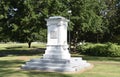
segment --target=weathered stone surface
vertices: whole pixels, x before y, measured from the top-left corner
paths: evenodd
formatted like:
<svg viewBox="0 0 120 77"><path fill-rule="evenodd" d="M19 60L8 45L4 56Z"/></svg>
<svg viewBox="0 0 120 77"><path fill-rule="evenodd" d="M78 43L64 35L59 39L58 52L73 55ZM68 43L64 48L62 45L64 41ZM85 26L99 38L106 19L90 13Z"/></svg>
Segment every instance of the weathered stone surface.
<svg viewBox="0 0 120 77"><path fill-rule="evenodd" d="M83 58L71 58L70 60L62 59L59 60L55 59L34 59L27 62L26 61L26 65L24 65L23 64L22 69L29 70L37 70L50 71L65 72L78 71L78 70L86 68L90 66L91 65L84 60L81 59Z"/></svg>
<svg viewBox="0 0 120 77"><path fill-rule="evenodd" d="M59 16L54 16L56 17L50 17L50 18L45 21L47 21L48 31L48 36L47 47L45 51L45 54L43 54L43 58L33 59L29 60L31 61L26 62L26 64L21 67L22 69L27 70L35 70L46 71L53 72L51 71L64 72L72 72L81 70L85 68L90 67L91 64L87 63L88 62L84 60L83 61L81 57L73 57L72 59L68 49L67 40L67 32L68 20L63 17Z"/></svg>

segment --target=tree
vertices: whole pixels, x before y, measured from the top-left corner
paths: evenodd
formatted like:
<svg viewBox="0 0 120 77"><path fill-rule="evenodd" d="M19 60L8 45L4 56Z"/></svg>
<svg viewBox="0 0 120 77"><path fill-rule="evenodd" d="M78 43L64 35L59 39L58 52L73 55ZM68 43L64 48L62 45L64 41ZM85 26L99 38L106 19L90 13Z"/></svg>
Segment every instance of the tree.
<svg viewBox="0 0 120 77"><path fill-rule="evenodd" d="M8 14L8 12L9 8L8 10L9 6L9 2L8 2L5 0L0 0L0 41L2 41L6 42L10 40L9 36L5 34L8 32L9 33L7 29L7 28L10 29L8 25L8 22L7 21L11 18L7 16Z"/></svg>
<svg viewBox="0 0 120 77"><path fill-rule="evenodd" d="M41 18L41 15L36 11L37 5L35 5L36 3L36 1L30 0L18 0L20 1L12 0L1 0L1 7L0 5L1 9L0 7L1 13L0 17L1 21L0 24L3 25L1 29L2 29L2 34L3 32L5 37L6 36L10 38L10 40L20 42L28 42L29 47L31 47L31 42L35 41L36 40L41 39L37 37L41 36L40 35L40 29L42 28L41 25L41 21L40 23L39 18Z"/></svg>
<svg viewBox="0 0 120 77"><path fill-rule="evenodd" d="M28 42L29 48L31 47L31 43L36 40L40 38L36 38L39 36L39 31L41 27L39 24L40 24L40 21L38 21L39 15L35 10L36 9L34 1L30 0L25 0L21 1L21 3L17 5L17 8L15 4L15 7L18 9L15 15L14 16L15 19L13 20L17 21L19 21L15 23L14 21L13 25L16 25L17 23L17 29L13 31L13 33L12 38L16 38L13 40L23 42ZM17 35L17 39L16 37Z"/></svg>
<svg viewBox="0 0 120 77"><path fill-rule="evenodd" d="M120 0L116 0L115 5L114 4L116 11L115 15L114 19L115 17L115 22L116 22L114 26L114 33L113 40L114 38L113 42L118 42L116 43L120 44Z"/></svg>
<svg viewBox="0 0 120 77"><path fill-rule="evenodd" d="M119 43L120 39L119 40L120 36L119 34L120 34L119 28L120 30L120 26L118 25L120 25L119 21L120 17L119 12L120 14L119 10L120 12L119 8L120 10L120 0L108 0L110 1L106 0L107 9L106 16L105 16L108 21L109 25L108 23L109 33L107 36L110 38L109 41L114 42L115 42Z"/></svg>
<svg viewBox="0 0 120 77"><path fill-rule="evenodd" d="M36 1L30 0L18 0L20 1L12 0L6 0L8 1L0 0L4 3L2 5L4 11L2 11L4 16L2 19L4 23L3 22L4 26L5 24L3 32L7 31L6 34L8 34L11 39L15 41L26 42L30 43L29 44L29 46L32 41L36 40L36 36L38 36L41 28L46 28L45 25L45 18L52 16L60 15L68 18L69 14L67 12L68 10L72 10L71 22L72 36L76 38L72 38L73 45L74 44L76 44L80 38L81 35L87 32L97 33L98 32L102 32L103 28L101 24L102 22L102 18L99 14L101 10L102 8L103 10L102 4L101 6L102 3L98 1L94 0L57 0L40 0Z"/></svg>
<svg viewBox="0 0 120 77"><path fill-rule="evenodd" d="M104 6L102 5L106 5L101 1L93 0L83 0L85 1L81 0L71 0L70 5L71 3L70 8L73 12L72 11L71 21L73 25L73 28L71 32L72 34L71 33L72 37L71 36L72 40L72 44L74 47L74 51L75 51L77 44L79 41L79 40L83 40L81 39L82 35L86 36L88 36L84 34L87 33L89 33L96 34L104 32L105 28L103 24L101 23L103 23L103 19L101 18L104 18L100 15L100 11L103 10L104 10Z"/></svg>
<svg viewBox="0 0 120 77"><path fill-rule="evenodd" d="M9 40L21 42L27 42L30 48L32 42L38 40L45 41L45 39L42 39L46 37L46 23L45 19L51 16L59 16L57 15L63 16L67 18L69 18L69 16L68 11L71 10L72 12L71 16L70 17L70 23L69 27L71 32L71 43L74 48L74 52L75 50L78 42L79 42L83 40L95 42L98 42L103 39L103 38L112 36L112 38L119 35L119 24L120 26L119 19L120 21L119 12L119 0L75 0L39 0L35 1L31 0L17 0L19 1L13 0L0 0L0 39L8 38L6 39ZM109 35L104 35L107 33ZM92 39L97 39L95 40Z"/></svg>
<svg viewBox="0 0 120 77"><path fill-rule="evenodd" d="M2 31L3 34L4 32L4 35L9 37L11 39L9 40L20 42L28 42L29 47L31 46L31 42L38 40L44 39L42 38L46 36L46 34L43 34L46 33L45 27L46 29L46 23L45 18L49 18L47 17L52 16L59 15L66 16L65 14L67 13L65 9L66 9L66 7L62 2L61 0L40 0L36 1L30 0L18 0L20 1L12 0L1 0L1 4L0 9L2 13L1 13L0 17L2 21L0 23L1 24L4 26L0 28L0 29L4 29ZM42 34L41 31L45 32ZM41 40L44 41L46 40Z"/></svg>

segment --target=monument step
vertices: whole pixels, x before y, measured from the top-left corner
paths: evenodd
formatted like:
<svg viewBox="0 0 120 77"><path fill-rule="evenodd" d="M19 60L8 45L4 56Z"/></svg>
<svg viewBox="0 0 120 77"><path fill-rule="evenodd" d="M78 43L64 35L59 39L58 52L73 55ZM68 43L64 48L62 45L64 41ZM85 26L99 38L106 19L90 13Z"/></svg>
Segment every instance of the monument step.
<svg viewBox="0 0 120 77"><path fill-rule="evenodd" d="M33 59L27 62L31 63L29 62L34 63L32 62L38 63L44 63L45 64L50 63L55 64L53 63L58 64L65 64L72 63L72 64L76 63L76 62L81 64L82 63L86 63L87 61L81 59L83 58L71 58L70 60L62 59L47 59L41 58L43 59Z"/></svg>
<svg viewBox="0 0 120 77"><path fill-rule="evenodd" d="M46 66L42 67L38 66L22 66L22 69L29 70L34 70L47 71L53 71L64 72L65 71L66 72L75 71L75 68L65 67L54 67Z"/></svg>
<svg viewBox="0 0 120 77"><path fill-rule="evenodd" d="M49 66L52 67L50 66L55 67L71 67L78 66L82 66L88 63L86 62L88 61L82 60L80 59L82 58L73 58L70 60L57 60L43 59L34 59L33 61L33 59L30 61L26 62L26 65L24 66L41 66L41 67L45 66Z"/></svg>
<svg viewBox="0 0 120 77"><path fill-rule="evenodd" d="M43 66L41 67L46 66L59 67L67 67L71 65L68 63L46 63L42 62L44 63L38 62L26 62L26 65L29 66Z"/></svg>
<svg viewBox="0 0 120 77"><path fill-rule="evenodd" d="M90 66L90 64L88 63L84 63L86 64L81 64L68 66L53 66L47 65L49 66L45 65L43 66L39 65L41 66L33 65L24 65L23 64L22 69L29 70L34 70L47 71L55 71L62 72L67 71L65 72L77 71L81 69L83 69Z"/></svg>
<svg viewBox="0 0 120 77"><path fill-rule="evenodd" d="M79 62L75 63L65 64L63 64L59 63L61 64L51 63L40 63L36 62L30 63L32 62L27 62L25 66L32 66L45 67L43 66L48 67L62 67L60 68L65 67L69 67L82 66L87 66L89 64L86 63L81 62L83 63L77 63Z"/></svg>
<svg viewBox="0 0 120 77"><path fill-rule="evenodd" d="M83 58L71 58L70 60L62 59L57 59L59 60L53 59L45 59L41 58L43 59L33 59L27 62L26 63L26 64L21 67L22 69L29 70L34 70L49 71L55 71L64 72L64 71L68 72L73 71L77 71L81 69L83 69L90 66L89 62L88 64L87 61L83 60L81 59Z"/></svg>
<svg viewBox="0 0 120 77"><path fill-rule="evenodd" d="M62 59L32 59L28 62L33 62L46 63L70 63L70 60Z"/></svg>
<svg viewBox="0 0 120 77"><path fill-rule="evenodd" d="M80 59L82 58L76 59L77 58L73 59L75 58L68 60L60 59L62 60L58 59L58 60L53 59L55 60L51 59L33 59L27 62L28 63L36 63L41 64L39 63L49 64L47 63L51 64L49 63L56 64L73 64L77 62L77 63L81 64L82 63L86 63L87 61Z"/></svg>

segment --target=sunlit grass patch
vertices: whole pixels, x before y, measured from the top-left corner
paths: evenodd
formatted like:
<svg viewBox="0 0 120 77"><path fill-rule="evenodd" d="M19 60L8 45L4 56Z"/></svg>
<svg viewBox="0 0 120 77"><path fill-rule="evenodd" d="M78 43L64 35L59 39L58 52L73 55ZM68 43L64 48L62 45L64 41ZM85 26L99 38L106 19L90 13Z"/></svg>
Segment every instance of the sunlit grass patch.
<svg viewBox="0 0 120 77"><path fill-rule="evenodd" d="M53 73L49 72L38 72L32 71L34 72L29 71L25 71L21 69L21 66L31 59L36 58L41 58L44 53L44 50L41 50L42 47L45 48L45 44L39 44L33 43L32 48L28 48L27 45L27 43L22 43L24 44L0 44L0 54L5 52L9 55L5 56L1 56L0 59L0 77L120 77L120 57L106 57L90 56L82 55L78 53L71 54L72 57L82 57L84 61L85 60L86 60L90 63L94 65L93 69L86 71L82 73L74 73L70 74L70 73L68 74L52 72ZM39 52L40 50L42 53ZM36 53L34 52L38 52L39 53Z"/></svg>

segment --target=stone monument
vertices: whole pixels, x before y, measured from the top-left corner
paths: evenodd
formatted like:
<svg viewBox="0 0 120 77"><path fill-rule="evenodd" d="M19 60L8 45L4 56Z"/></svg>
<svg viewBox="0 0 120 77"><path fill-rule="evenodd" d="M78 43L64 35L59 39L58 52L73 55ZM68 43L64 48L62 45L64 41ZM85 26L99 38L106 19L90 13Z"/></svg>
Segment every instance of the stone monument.
<svg viewBox="0 0 120 77"><path fill-rule="evenodd" d="M33 59L32 59L29 61L25 63L27 64L23 65L22 64L22 69L27 70L36 70L45 71L54 72L52 71L57 72L72 72L79 71L83 69L87 68L91 66L91 64L87 63L88 62L84 60L83 61L81 57L74 57L72 58L69 52L67 42L67 29L69 20L68 20L63 17L59 16L55 16L53 17L49 17L49 19L46 19L47 23L48 32L47 37L47 45L46 45L47 47L45 51L45 55L44 53L43 58Z"/></svg>

